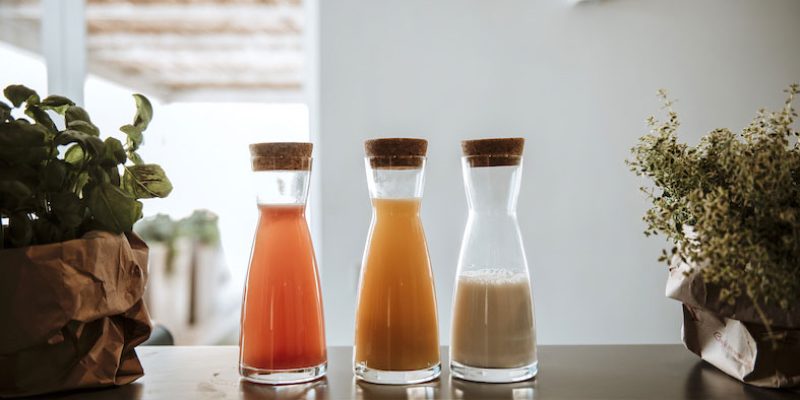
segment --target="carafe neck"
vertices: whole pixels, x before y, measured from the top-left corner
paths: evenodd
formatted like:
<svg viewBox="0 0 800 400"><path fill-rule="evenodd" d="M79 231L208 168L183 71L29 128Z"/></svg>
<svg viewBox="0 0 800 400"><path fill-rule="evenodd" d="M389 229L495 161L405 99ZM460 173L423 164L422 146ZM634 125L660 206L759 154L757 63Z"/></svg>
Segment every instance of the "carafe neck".
<svg viewBox="0 0 800 400"><path fill-rule="evenodd" d="M369 157L365 159L367 178L370 196L373 199L418 199L422 197L424 184L424 177L425 157L417 156L395 157L389 159L378 157Z"/></svg>
<svg viewBox="0 0 800 400"><path fill-rule="evenodd" d="M303 205L306 203L309 184L310 170L269 170L254 172L254 180L256 189L257 205Z"/></svg>
<svg viewBox="0 0 800 400"><path fill-rule="evenodd" d="M507 216L515 218L522 171L522 163L521 156L518 163L514 165L488 166L479 166L470 161L470 157L466 156L462 158L462 169L470 214Z"/></svg>

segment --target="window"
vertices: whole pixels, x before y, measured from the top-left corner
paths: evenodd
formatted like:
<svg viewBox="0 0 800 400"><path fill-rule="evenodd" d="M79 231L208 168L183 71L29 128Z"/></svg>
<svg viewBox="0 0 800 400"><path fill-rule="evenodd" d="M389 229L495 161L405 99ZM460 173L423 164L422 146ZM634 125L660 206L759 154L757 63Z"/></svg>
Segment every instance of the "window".
<svg viewBox="0 0 800 400"><path fill-rule="evenodd" d="M88 0L67 3L56 0L0 0L0 84L23 83L43 94L53 92L80 99L103 134L123 138L118 128L132 119L135 108L131 93L144 93L154 105L154 118L145 135L145 142L140 152L145 160L162 165L175 186L167 199L144 200L144 217L162 213L179 220L197 209L207 209L218 215L224 262L231 272L229 289L214 288L222 303L236 303L212 323L214 334L197 334L205 328L180 326L185 318L181 315L153 315L171 329L179 344L204 344L235 343L242 284L247 265L257 214L250 173L248 143L271 141L309 141L309 113L305 91L304 7L300 0ZM151 269L157 266L158 251L151 251Z"/></svg>

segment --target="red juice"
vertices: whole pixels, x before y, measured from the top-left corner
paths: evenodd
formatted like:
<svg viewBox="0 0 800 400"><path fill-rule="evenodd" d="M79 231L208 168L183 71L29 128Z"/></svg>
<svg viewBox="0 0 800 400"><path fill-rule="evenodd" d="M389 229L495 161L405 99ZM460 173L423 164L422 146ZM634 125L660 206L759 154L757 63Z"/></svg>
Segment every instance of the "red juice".
<svg viewBox="0 0 800 400"><path fill-rule="evenodd" d="M240 353L240 366L256 370L290 370L314 367L326 362L326 353L321 293L316 262L310 235L305 217L305 205L259 205L260 215L245 286L241 320Z"/></svg>

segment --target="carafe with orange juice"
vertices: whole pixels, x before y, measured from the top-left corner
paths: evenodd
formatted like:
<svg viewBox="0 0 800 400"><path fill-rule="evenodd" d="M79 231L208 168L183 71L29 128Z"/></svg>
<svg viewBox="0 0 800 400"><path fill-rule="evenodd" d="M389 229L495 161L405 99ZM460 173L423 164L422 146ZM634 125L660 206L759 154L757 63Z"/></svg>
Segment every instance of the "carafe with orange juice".
<svg viewBox="0 0 800 400"><path fill-rule="evenodd" d="M441 373L440 363L437 314L434 286L426 241L419 213L424 181L424 171L427 140L397 138L368 140L365 144L367 177L373 211L371 225L362 265L356 317L354 359L354 371L357 378L371 383L388 384L413 384L435 379Z"/></svg>
<svg viewBox="0 0 800 400"><path fill-rule="evenodd" d="M313 247L305 216L305 210L311 165L312 143L262 143L250 145L251 161L257 187L257 201L260 214L245 285L242 307L240 346L240 376L251 382L271 384L284 384L306 382L319 378L325 374L327 365L321 291Z"/></svg>

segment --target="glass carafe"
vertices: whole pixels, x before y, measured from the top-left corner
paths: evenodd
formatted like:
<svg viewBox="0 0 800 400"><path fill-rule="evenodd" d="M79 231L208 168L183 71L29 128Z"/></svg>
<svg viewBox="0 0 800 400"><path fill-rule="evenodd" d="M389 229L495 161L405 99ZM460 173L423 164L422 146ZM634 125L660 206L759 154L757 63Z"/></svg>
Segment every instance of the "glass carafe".
<svg viewBox="0 0 800 400"><path fill-rule="evenodd" d="M454 377L477 382L515 382L529 379L536 375L538 368L535 335L535 320L528 267L516 215L517 200L521 181L523 139L509 138L505 139L487 139L463 142L462 170L469 208L468 222L463 236L455 283L451 332L451 370Z"/></svg>
<svg viewBox="0 0 800 400"><path fill-rule="evenodd" d="M305 211L311 164L312 143L261 143L250 146L252 165L255 177L259 218L243 295L240 344L240 375L248 381L271 384L299 383L314 380L325 374L327 364L321 291L313 247L305 216Z"/></svg>
<svg viewBox="0 0 800 400"><path fill-rule="evenodd" d="M356 317L354 359L354 371L357 378L373 383L390 384L412 384L431 380L440 375L440 367L437 314L433 279L425 237L419 213L423 188L425 159L427 142L420 139L378 139L365 142L367 177L372 206L372 220L362 265Z"/></svg>

